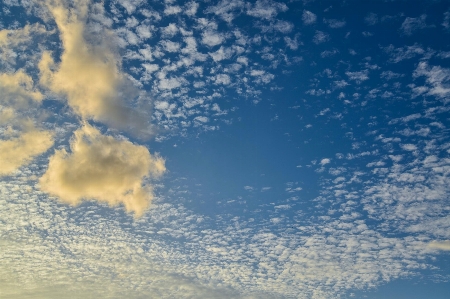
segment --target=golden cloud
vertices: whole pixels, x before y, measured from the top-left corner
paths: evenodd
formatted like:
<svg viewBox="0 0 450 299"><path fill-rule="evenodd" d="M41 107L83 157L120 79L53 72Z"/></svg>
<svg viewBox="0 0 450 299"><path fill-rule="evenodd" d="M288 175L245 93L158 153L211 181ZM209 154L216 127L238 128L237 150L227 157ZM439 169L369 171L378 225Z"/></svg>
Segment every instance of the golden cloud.
<svg viewBox="0 0 450 299"><path fill-rule="evenodd" d="M26 108L31 104L30 100L34 101L39 102L43 99L43 95L38 91L34 87L34 83L31 77L25 73L21 69L12 74L6 73L0 74L0 103L5 103L16 108Z"/></svg>
<svg viewBox="0 0 450 299"><path fill-rule="evenodd" d="M75 9L70 10L64 7L61 1L53 1L48 6L50 11L56 22L64 50L59 65L55 64L50 52L45 51L39 64L40 74L40 82L52 91L65 96L71 108L84 119L92 119L123 129L131 127L136 128L144 128L148 126L147 121L141 113L127 106L121 99L125 98L130 99L136 98L138 94L136 89L132 86L131 82L120 70L120 58L102 40L98 40L98 45L90 45L85 38L85 21L88 10L87 1L74 1ZM104 34L110 34L106 30Z"/></svg>
<svg viewBox="0 0 450 299"><path fill-rule="evenodd" d="M0 47L11 46L15 46L21 43L26 42L30 39L31 33L35 34L36 33L46 33L45 27L39 24L35 24L31 25L27 24L23 28L19 29L6 29L0 30Z"/></svg>
<svg viewBox="0 0 450 299"><path fill-rule="evenodd" d="M9 175L22 166L29 163L32 159L48 150L53 144L53 134L48 131L41 131L32 127L25 132L20 134L18 137L7 140L0 140L0 176Z"/></svg>
<svg viewBox="0 0 450 299"><path fill-rule="evenodd" d="M128 212L134 212L137 217L141 216L153 198L152 187L142 183L146 177L158 177L165 172L165 162L161 157L151 155L146 147L137 145L130 142L103 135L95 128L86 123L82 127L74 132L74 136L70 143L71 154L63 150L57 150L50 159L47 171L40 179L40 185L42 190L68 204L77 205L83 200L95 200L106 203L112 206L123 204Z"/></svg>
<svg viewBox="0 0 450 299"><path fill-rule="evenodd" d="M13 173L22 166L28 164L35 157L47 151L53 144L53 135L51 132L37 129L31 120L26 118L18 117L15 111L29 108L32 104L37 103L42 101L43 95L35 89L32 78L21 70L19 70L14 73L4 73L0 74L0 125L7 126L6 130L2 130L2 135L7 139L0 139L0 176L9 175ZM15 131L12 127L20 128L21 131Z"/></svg>
<svg viewBox="0 0 450 299"><path fill-rule="evenodd" d="M450 241L446 241L440 242L434 241L428 244L429 247L435 249L447 251L450 251Z"/></svg>

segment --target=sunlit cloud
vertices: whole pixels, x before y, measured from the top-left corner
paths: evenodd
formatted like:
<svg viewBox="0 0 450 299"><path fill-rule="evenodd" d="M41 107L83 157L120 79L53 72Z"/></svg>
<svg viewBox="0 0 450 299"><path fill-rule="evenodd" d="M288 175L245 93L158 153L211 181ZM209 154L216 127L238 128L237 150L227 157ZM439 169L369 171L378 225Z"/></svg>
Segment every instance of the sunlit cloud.
<svg viewBox="0 0 450 299"><path fill-rule="evenodd" d="M107 203L112 206L123 204L128 212L134 212L136 216L141 216L153 198L151 186L143 184L144 177L160 177L165 171L164 160L157 156L152 156L146 147L137 145L127 141L118 140L110 136L102 135L98 130L86 123L76 131L70 145L71 153L64 150L57 150L54 155L50 157L49 166L45 174L41 177L40 182L42 190L58 198L62 201L76 206L83 200L92 199Z"/></svg>
<svg viewBox="0 0 450 299"><path fill-rule="evenodd" d="M392 290L399 279L414 284L419 276L427 287L448 286L450 268L442 261L450 248L449 195L450 146L448 127L450 69L446 66L450 53L441 40L424 37L448 34L448 13L435 3L417 4L406 9L404 3L381 3L369 6L364 2L334 3L330 1L231 0L203 1L88 0L0 1L0 258L6 267L0 267L0 290L7 298L58 298L72 296L107 298L288 298L315 299L363 297L382 285ZM344 11L359 11L351 19ZM392 8L387 16L381 7Z"/></svg>
<svg viewBox="0 0 450 299"><path fill-rule="evenodd" d="M429 247L435 249L447 251L450 251L450 241L446 241L440 242L435 241L428 244Z"/></svg>
<svg viewBox="0 0 450 299"><path fill-rule="evenodd" d="M73 110L84 119L91 119L105 123L121 129L143 130L149 127L145 114L127 105L123 99L136 99L139 95L138 91L120 70L120 59L109 41L114 39L113 33L106 29L102 31L103 37L98 36L95 45L88 43L85 37L87 33L85 24L88 11L88 1L79 0L74 2L74 8L70 9L65 6L62 1L49 1L47 5L58 27L63 48L59 64L55 63L51 52L45 51L39 64L41 84L55 93L66 97L68 103Z"/></svg>
<svg viewBox="0 0 450 299"><path fill-rule="evenodd" d="M20 167L30 162L35 157L47 151L53 144L53 135L50 131L39 130L30 125L24 132L18 133L18 136L4 140L0 140L0 176L11 174ZM4 116L0 112L0 117Z"/></svg>

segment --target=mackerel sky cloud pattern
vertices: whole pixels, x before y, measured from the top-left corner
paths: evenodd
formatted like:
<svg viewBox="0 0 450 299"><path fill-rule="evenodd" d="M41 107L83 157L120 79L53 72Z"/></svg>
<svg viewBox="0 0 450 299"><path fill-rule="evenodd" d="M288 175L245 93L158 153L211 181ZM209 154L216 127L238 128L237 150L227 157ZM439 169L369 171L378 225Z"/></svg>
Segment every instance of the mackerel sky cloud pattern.
<svg viewBox="0 0 450 299"><path fill-rule="evenodd" d="M0 249L0 298L371 298L448 298L450 275L450 134L450 42L450 5L447 1L419 2L367 2L244 0L191 1L93 0L3 1L0 5Z"/></svg>

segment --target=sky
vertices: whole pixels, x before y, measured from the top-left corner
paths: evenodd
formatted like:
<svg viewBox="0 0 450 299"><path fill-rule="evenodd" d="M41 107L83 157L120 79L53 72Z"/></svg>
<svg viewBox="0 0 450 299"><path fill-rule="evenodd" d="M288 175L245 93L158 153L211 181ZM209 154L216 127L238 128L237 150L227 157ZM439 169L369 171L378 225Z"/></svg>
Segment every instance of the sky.
<svg viewBox="0 0 450 299"><path fill-rule="evenodd" d="M0 5L0 298L283 298L320 299L339 298L446 299L450 294L450 1L388 1L162 0L1 0Z"/></svg>

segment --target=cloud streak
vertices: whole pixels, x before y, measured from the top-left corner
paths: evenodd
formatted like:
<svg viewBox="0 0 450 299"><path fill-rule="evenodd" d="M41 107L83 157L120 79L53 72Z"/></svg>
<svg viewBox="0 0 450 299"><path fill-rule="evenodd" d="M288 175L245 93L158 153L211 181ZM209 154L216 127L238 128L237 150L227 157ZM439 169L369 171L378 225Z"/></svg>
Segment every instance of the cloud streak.
<svg viewBox="0 0 450 299"><path fill-rule="evenodd" d="M431 242L428 246L431 248L440 250L449 251L450 251L450 241L438 242L434 241L436 242Z"/></svg>

